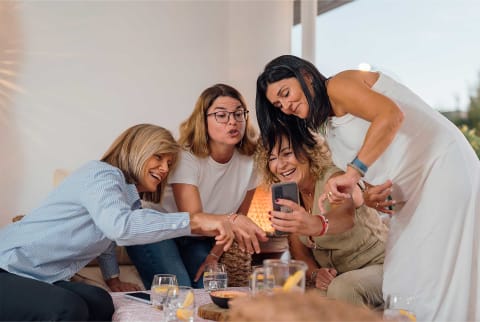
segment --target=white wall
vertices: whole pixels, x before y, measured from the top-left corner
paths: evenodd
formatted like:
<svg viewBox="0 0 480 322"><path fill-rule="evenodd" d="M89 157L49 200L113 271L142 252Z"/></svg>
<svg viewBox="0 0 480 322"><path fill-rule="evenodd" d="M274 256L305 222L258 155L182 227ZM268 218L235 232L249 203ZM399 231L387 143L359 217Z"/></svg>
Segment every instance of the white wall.
<svg viewBox="0 0 480 322"><path fill-rule="evenodd" d="M292 1L207 1L68 1L30 1L0 2L0 226L7 224L14 215L27 212L40 203L51 189L53 171L57 168L75 169L88 160L99 158L118 134L133 124L147 122L164 126L177 135L179 123L189 115L196 99L203 89L217 82L227 82L244 93L254 117L255 80L265 63L277 55L290 52L290 37L293 13Z"/></svg>

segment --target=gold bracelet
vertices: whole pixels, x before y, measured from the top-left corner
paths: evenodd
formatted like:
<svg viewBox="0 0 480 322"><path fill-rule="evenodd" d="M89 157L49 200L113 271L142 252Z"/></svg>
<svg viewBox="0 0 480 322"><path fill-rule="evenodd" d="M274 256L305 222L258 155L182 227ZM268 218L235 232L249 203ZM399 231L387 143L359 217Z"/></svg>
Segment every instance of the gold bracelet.
<svg viewBox="0 0 480 322"><path fill-rule="evenodd" d="M237 219L238 215L237 213L230 213L227 217L229 221L230 221L233 225L236 219Z"/></svg>

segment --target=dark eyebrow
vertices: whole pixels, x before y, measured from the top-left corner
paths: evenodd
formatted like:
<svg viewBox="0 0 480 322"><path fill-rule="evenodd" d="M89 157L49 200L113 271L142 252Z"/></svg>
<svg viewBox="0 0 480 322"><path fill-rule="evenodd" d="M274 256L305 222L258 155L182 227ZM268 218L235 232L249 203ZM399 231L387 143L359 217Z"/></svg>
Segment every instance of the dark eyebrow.
<svg viewBox="0 0 480 322"><path fill-rule="evenodd" d="M278 96L280 96L282 91L285 89L285 85L283 86L278 90L277 95Z"/></svg>
<svg viewBox="0 0 480 322"><path fill-rule="evenodd" d="M225 110L226 112L227 108L222 106L218 106L213 109L216 110L218 109ZM239 105L236 107L235 106L235 111L241 108L245 109L245 107L241 104Z"/></svg>

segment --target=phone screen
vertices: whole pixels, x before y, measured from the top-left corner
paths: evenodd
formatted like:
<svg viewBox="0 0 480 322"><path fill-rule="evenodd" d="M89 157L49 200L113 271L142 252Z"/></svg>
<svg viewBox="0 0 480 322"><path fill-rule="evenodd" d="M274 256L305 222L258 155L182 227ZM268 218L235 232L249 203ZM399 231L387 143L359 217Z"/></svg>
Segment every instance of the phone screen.
<svg viewBox="0 0 480 322"><path fill-rule="evenodd" d="M143 302L149 304L151 303L150 296L150 294L145 292L133 292L129 293L125 293L125 297L135 300Z"/></svg>
<svg viewBox="0 0 480 322"><path fill-rule="evenodd" d="M275 202L276 199L287 199L299 203L299 198L298 187L295 182L286 182L284 183L279 183L273 184L271 188L272 190L272 198L273 210L277 211L288 212L292 211L290 208L280 205ZM288 234L288 233L276 230L275 229L274 236L284 236Z"/></svg>

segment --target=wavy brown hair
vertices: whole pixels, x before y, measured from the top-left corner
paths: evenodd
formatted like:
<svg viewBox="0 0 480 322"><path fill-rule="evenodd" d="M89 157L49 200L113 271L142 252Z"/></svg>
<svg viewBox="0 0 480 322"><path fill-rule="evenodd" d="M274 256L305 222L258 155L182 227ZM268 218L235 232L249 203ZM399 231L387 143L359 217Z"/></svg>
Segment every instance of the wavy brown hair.
<svg viewBox="0 0 480 322"><path fill-rule="evenodd" d="M315 145L311 146L305 143L301 138L300 131L296 127L290 128L280 122L280 123L275 126L275 133L270 133L271 136L275 138L274 143L270 146L266 146L264 142L260 139L259 139L254 159L256 168L262 173L263 183L268 186L272 184L281 181L269 170L269 158L276 143L281 141L283 137L287 138L296 158L301 162L307 162L309 166L310 174L316 182L332 163L330 152L323 138L318 135L314 135L315 141Z"/></svg>
<svg viewBox="0 0 480 322"><path fill-rule="evenodd" d="M143 175L145 165L147 160L154 155L158 154L160 155L169 154L173 156L172 164L168 173L172 172L176 164L178 154L180 147L170 132L166 129L162 127L150 124L140 124L131 127L124 131L112 144L100 160L120 169L124 175L128 184L137 184L141 175ZM140 197L144 200L159 203L162 197L167 181L168 175L159 184L156 192L146 192L140 193Z"/></svg>
<svg viewBox="0 0 480 322"><path fill-rule="evenodd" d="M207 120L207 111L213 103L218 97L230 97L239 101L243 107L247 110L247 106L243 97L236 89L228 85L222 84L216 84L204 90L198 98L193 111L187 120L181 123L180 128L180 137L178 141L180 145L198 157L207 157L210 153L208 141ZM247 118L245 131L243 139L235 146L241 154L247 155L251 155L255 152L256 144L257 132L251 124L249 118Z"/></svg>

